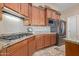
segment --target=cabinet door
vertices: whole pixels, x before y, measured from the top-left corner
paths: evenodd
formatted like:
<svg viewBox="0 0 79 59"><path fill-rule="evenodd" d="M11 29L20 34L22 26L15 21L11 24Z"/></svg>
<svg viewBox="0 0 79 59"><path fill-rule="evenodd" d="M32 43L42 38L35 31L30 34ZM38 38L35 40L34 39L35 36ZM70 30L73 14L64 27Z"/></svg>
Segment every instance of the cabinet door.
<svg viewBox="0 0 79 59"><path fill-rule="evenodd" d="M29 14L29 18L32 19L32 4L30 2L28 6L29 10L28 12Z"/></svg>
<svg viewBox="0 0 79 59"><path fill-rule="evenodd" d="M39 25L39 8L38 8L34 6L32 6L32 18L31 25Z"/></svg>
<svg viewBox="0 0 79 59"><path fill-rule="evenodd" d="M27 42L29 41L25 40L20 42L19 42L9 47L7 47L7 56L21 56L22 55L23 56L28 55L28 46Z"/></svg>
<svg viewBox="0 0 79 59"><path fill-rule="evenodd" d="M35 38L36 46L37 51L38 50L42 48L44 48L44 36L42 35L38 35L40 36L36 36Z"/></svg>
<svg viewBox="0 0 79 59"><path fill-rule="evenodd" d="M56 12L54 11L52 11L52 19L55 19L56 21L57 17Z"/></svg>
<svg viewBox="0 0 79 59"><path fill-rule="evenodd" d="M3 3L0 3L0 9L2 9L3 5Z"/></svg>
<svg viewBox="0 0 79 59"><path fill-rule="evenodd" d="M46 21L46 25L48 25L48 19L51 18L52 18L52 10L51 10L47 8L45 11L45 13L46 17L45 15Z"/></svg>
<svg viewBox="0 0 79 59"><path fill-rule="evenodd" d="M48 9L47 10L47 18L52 18L52 10Z"/></svg>
<svg viewBox="0 0 79 59"><path fill-rule="evenodd" d="M9 8L15 11L20 13L20 3L5 3L4 6Z"/></svg>
<svg viewBox="0 0 79 59"><path fill-rule="evenodd" d="M39 17L40 21L39 19L39 25L45 25L45 10L41 8L40 9L39 15L40 13Z"/></svg>
<svg viewBox="0 0 79 59"><path fill-rule="evenodd" d="M2 20L2 9L3 5L4 4L0 3L0 20Z"/></svg>
<svg viewBox="0 0 79 59"><path fill-rule="evenodd" d="M27 56L27 50L25 46L22 47L12 53L11 52L9 56Z"/></svg>
<svg viewBox="0 0 79 59"><path fill-rule="evenodd" d="M28 10L29 12L28 7L28 3L22 3L21 6L21 14L28 17Z"/></svg>
<svg viewBox="0 0 79 59"><path fill-rule="evenodd" d="M44 36L45 42L45 47L50 46L50 36L51 35L47 34Z"/></svg>
<svg viewBox="0 0 79 59"><path fill-rule="evenodd" d="M56 34L50 34L50 44L52 45L56 44Z"/></svg>
<svg viewBox="0 0 79 59"><path fill-rule="evenodd" d="M34 37L32 37L28 39L28 47L29 51L28 52L29 56L30 56L34 53L36 49L35 45L35 41Z"/></svg>

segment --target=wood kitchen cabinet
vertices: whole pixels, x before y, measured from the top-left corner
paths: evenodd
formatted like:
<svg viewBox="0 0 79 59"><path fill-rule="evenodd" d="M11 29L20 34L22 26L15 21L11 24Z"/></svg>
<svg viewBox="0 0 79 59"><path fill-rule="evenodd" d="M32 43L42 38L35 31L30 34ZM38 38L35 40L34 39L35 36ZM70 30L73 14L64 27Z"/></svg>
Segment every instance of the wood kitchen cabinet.
<svg viewBox="0 0 79 59"><path fill-rule="evenodd" d="M50 34L50 45L55 45L56 43L56 34Z"/></svg>
<svg viewBox="0 0 79 59"><path fill-rule="evenodd" d="M52 18L52 10L48 8L45 8L45 15L46 25L48 25L48 22L49 18Z"/></svg>
<svg viewBox="0 0 79 59"><path fill-rule="evenodd" d="M4 6L8 8L12 9L12 10L20 13L20 3L4 3Z"/></svg>
<svg viewBox="0 0 79 59"><path fill-rule="evenodd" d="M47 8L46 9L46 14L47 18L52 18L52 10Z"/></svg>
<svg viewBox="0 0 79 59"><path fill-rule="evenodd" d="M25 40L20 42L19 42L6 48L6 55L9 56L27 56L28 54L28 46L27 42L29 41Z"/></svg>
<svg viewBox="0 0 79 59"><path fill-rule="evenodd" d="M0 9L4 8L3 7L3 3L0 3Z"/></svg>
<svg viewBox="0 0 79 59"><path fill-rule="evenodd" d="M46 25L48 25L49 18L51 18L53 20L54 19L55 20L59 20L61 15L60 12L56 11L56 10L49 8L45 8L45 13Z"/></svg>
<svg viewBox="0 0 79 59"><path fill-rule="evenodd" d="M57 16L55 11L52 11L52 19L57 20Z"/></svg>
<svg viewBox="0 0 79 59"><path fill-rule="evenodd" d="M71 42L65 41L65 55L68 56L79 56L79 45Z"/></svg>
<svg viewBox="0 0 79 59"><path fill-rule="evenodd" d="M39 8L39 25L45 25L45 9L41 8Z"/></svg>
<svg viewBox="0 0 79 59"><path fill-rule="evenodd" d="M32 16L31 25L39 25L39 8L35 6L32 6Z"/></svg>
<svg viewBox="0 0 79 59"><path fill-rule="evenodd" d="M0 20L2 20L2 9L3 5L4 4L0 3Z"/></svg>
<svg viewBox="0 0 79 59"><path fill-rule="evenodd" d="M21 3L21 14L27 17L29 16L29 6L28 5L30 4L26 3Z"/></svg>
<svg viewBox="0 0 79 59"><path fill-rule="evenodd" d="M52 19L59 20L60 20L60 15L61 15L58 11L54 10L52 12Z"/></svg>
<svg viewBox="0 0 79 59"><path fill-rule="evenodd" d="M36 48L36 50L38 50L42 48L44 48L44 35L39 35L35 36Z"/></svg>
<svg viewBox="0 0 79 59"><path fill-rule="evenodd" d="M35 41L35 37L32 37L28 39L28 55L30 56L36 51L36 47L35 44L36 46Z"/></svg>
<svg viewBox="0 0 79 59"><path fill-rule="evenodd" d="M42 8L34 6L32 6L32 18L31 25L36 25L40 26L43 25L44 27L45 23L45 10Z"/></svg>
<svg viewBox="0 0 79 59"><path fill-rule="evenodd" d="M32 56L33 53L38 50L44 48L55 44L56 42L56 34L43 34L39 35L33 36L29 38L27 38L24 40L9 46L1 50L0 51L0 56Z"/></svg>
<svg viewBox="0 0 79 59"><path fill-rule="evenodd" d="M45 42L45 47L50 46L50 35L49 34L45 34L44 36Z"/></svg>
<svg viewBox="0 0 79 59"><path fill-rule="evenodd" d="M27 25L31 25L32 15L32 4L30 3L25 4L22 4L21 5L21 13L26 16L25 21L24 19L23 24L27 26ZM25 5L25 9L24 6L24 5Z"/></svg>
<svg viewBox="0 0 79 59"><path fill-rule="evenodd" d="M0 52L0 56L6 56L7 50L6 52L6 48L3 48Z"/></svg>

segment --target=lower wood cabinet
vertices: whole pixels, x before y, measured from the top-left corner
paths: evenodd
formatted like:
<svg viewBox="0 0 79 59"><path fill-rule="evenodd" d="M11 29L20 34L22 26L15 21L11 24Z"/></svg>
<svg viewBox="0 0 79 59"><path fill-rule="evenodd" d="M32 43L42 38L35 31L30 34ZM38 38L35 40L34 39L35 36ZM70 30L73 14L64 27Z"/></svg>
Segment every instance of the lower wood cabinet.
<svg viewBox="0 0 79 59"><path fill-rule="evenodd" d="M36 50L38 50L42 48L44 48L44 35L39 35L35 36L36 48Z"/></svg>
<svg viewBox="0 0 79 59"><path fill-rule="evenodd" d="M6 48L2 48L4 49L0 50L0 56L6 56Z"/></svg>
<svg viewBox="0 0 79 59"><path fill-rule="evenodd" d="M50 46L50 34L46 34L44 35L45 43L45 47Z"/></svg>
<svg viewBox="0 0 79 59"><path fill-rule="evenodd" d="M56 44L56 35L54 34L50 34L50 45L52 45Z"/></svg>
<svg viewBox="0 0 79 59"><path fill-rule="evenodd" d="M27 51L28 51L25 46L23 47L22 47L12 53L9 54L9 56L27 56L28 55Z"/></svg>
<svg viewBox="0 0 79 59"><path fill-rule="evenodd" d="M28 39L28 55L31 56L36 50L35 44L36 46L35 41L35 37L31 37L33 38Z"/></svg>
<svg viewBox="0 0 79 59"><path fill-rule="evenodd" d="M65 55L68 56L79 56L79 45L76 44L71 42L65 41Z"/></svg>
<svg viewBox="0 0 79 59"><path fill-rule="evenodd" d="M0 56L30 56L36 51L42 48L53 45L56 43L56 34L40 34L42 35L38 35L28 38L26 38L26 39L22 41L12 45L4 49L0 50Z"/></svg>
<svg viewBox="0 0 79 59"><path fill-rule="evenodd" d="M24 41L19 42L7 48L5 49L7 49L6 52L7 56L10 56L8 55L13 56L24 56L28 55L28 40L24 40Z"/></svg>

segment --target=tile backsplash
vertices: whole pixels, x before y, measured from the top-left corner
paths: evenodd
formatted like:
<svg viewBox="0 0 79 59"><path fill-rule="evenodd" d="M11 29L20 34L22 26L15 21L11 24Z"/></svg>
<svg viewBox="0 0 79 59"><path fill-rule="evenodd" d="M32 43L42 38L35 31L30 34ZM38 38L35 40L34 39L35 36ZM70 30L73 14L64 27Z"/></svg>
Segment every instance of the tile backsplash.
<svg viewBox="0 0 79 59"><path fill-rule="evenodd" d="M33 31L33 33L41 33L50 32L50 27L48 26L28 26L25 28L31 27Z"/></svg>

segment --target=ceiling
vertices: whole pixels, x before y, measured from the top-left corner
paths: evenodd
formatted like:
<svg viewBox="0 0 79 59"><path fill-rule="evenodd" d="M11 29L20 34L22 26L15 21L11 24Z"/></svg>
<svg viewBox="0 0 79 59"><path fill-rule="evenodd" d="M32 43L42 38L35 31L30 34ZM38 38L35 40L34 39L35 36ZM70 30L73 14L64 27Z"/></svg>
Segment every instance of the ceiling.
<svg viewBox="0 0 79 59"><path fill-rule="evenodd" d="M60 10L58 11L62 11L61 12L66 10L74 6L79 5L79 3L53 3L50 5L52 5L58 8Z"/></svg>
<svg viewBox="0 0 79 59"><path fill-rule="evenodd" d="M73 7L77 5L79 5L79 3L36 3L35 5L39 6L40 4L42 6L47 5L48 6L61 12L66 11L68 8Z"/></svg>

